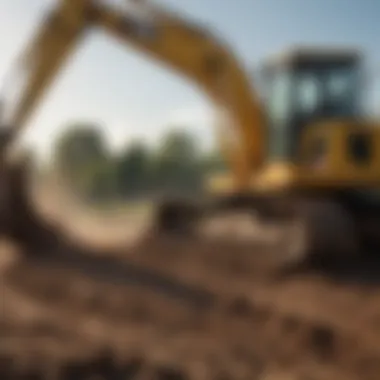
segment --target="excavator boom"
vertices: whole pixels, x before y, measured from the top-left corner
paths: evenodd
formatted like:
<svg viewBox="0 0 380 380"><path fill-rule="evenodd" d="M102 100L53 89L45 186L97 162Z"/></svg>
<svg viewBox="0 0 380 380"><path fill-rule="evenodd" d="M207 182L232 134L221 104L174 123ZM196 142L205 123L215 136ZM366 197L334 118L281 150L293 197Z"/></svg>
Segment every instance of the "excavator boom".
<svg viewBox="0 0 380 380"><path fill-rule="evenodd" d="M9 101L5 93L5 113L3 122L12 129L12 136L14 140L27 124L31 115L56 77L63 64L70 54L82 35L84 30L83 17L78 17L83 11L84 1L70 2L64 1L55 9L50 12L44 19L32 40L28 42L26 48L22 53L15 68L11 73L18 83L15 94ZM11 88L12 93L15 88Z"/></svg>
<svg viewBox="0 0 380 380"><path fill-rule="evenodd" d="M21 63L24 79L18 98L13 101L14 105L8 123L16 130L22 130L29 117L56 76L64 63L85 33L93 28L100 28L123 43L130 45L160 62L164 63L167 67L189 79L205 92L213 103L227 114L229 131L220 134L222 146L231 165L236 187L243 189L248 186L252 170L261 164L262 158L263 139L261 106L251 87L250 81L232 51L222 42L206 29L152 4L146 5L137 12L127 7L117 8L105 2L85 0L72 1L62 0L56 8L51 11L42 24L33 41L29 44Z"/></svg>

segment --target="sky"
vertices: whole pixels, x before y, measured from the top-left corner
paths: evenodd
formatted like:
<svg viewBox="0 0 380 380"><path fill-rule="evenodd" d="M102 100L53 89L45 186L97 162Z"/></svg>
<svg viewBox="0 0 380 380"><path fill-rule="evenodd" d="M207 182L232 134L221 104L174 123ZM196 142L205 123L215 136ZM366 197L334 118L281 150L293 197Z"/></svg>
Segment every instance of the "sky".
<svg viewBox="0 0 380 380"><path fill-rule="evenodd" d="M214 142L212 129L213 109L207 99L187 80L173 74L129 47L120 45L109 37L100 33L93 33L70 59L28 124L24 140L36 148L40 154L48 155L55 140L72 122L94 122L99 126L112 147L119 148L136 138L142 138L153 144L157 143L164 132L173 126L183 126L201 138L204 145L210 145ZM263 59L296 44L341 45L362 48L368 59L368 66L378 74L367 81L367 86L370 94L372 111L376 112L380 103L380 51L378 47L380 28L378 17L380 13L380 1L375 0L174 0L156 0L154 1L206 25L227 41L234 48L234 52L243 62L248 72L252 72ZM17 55L27 41L46 9L55 0L0 0L0 80L5 80L7 71Z"/></svg>

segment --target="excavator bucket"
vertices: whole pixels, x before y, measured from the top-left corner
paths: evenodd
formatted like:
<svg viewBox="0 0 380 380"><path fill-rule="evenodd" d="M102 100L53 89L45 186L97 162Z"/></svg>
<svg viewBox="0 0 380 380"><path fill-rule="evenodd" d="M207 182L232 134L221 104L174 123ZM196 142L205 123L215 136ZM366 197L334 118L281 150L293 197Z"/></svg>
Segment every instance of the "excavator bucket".
<svg viewBox="0 0 380 380"><path fill-rule="evenodd" d="M18 247L22 253L27 254L40 255L57 248L59 245L59 235L58 228L43 218L33 206L29 191L30 186L29 177L29 166L26 160L19 160L16 162L8 162L2 159L0 177L1 182L0 191L0 205L1 209L0 218L0 232L4 239L8 239Z"/></svg>

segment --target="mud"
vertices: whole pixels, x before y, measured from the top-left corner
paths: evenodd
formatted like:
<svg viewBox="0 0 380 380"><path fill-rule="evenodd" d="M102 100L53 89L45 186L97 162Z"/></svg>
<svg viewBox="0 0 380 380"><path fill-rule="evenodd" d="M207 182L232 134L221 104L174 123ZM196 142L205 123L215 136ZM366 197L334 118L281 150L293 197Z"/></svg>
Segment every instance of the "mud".
<svg viewBox="0 0 380 380"><path fill-rule="evenodd" d="M379 379L380 373L380 292L376 259L358 266L348 265L337 270L332 267L330 272L302 271L278 275L274 268L281 258L281 252L272 252L250 242L207 239L166 239L150 235L123 249L84 248L80 245L67 247L52 258L47 255L33 255L34 259L4 260L1 278L3 303L0 324L0 379L7 379L219 379L302 380Z"/></svg>

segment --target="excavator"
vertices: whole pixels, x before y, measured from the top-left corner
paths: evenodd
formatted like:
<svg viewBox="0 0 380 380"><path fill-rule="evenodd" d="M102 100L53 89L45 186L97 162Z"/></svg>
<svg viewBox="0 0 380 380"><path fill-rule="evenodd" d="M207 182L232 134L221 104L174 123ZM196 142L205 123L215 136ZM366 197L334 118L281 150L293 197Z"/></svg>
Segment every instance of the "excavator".
<svg viewBox="0 0 380 380"><path fill-rule="evenodd" d="M377 247L380 210L380 195L376 195L380 184L380 122L366 117L363 111L363 97L364 59L358 49L320 47L310 48L300 47L264 62L260 72L264 85L263 98L256 93L249 75L227 43L213 34L208 28L150 1L125 1L124 6L117 6L107 1L83 0L61 0L47 16L21 58L23 86L3 120L2 146L1 233L27 250L53 252L61 238L55 227L42 220L31 206L26 192L28 169L27 162L11 160L12 147L35 109L70 55L90 30L98 28L156 61L165 63L168 69L191 80L223 114L226 121L217 136L230 168L228 173L210 178L207 182L210 198L199 200L166 199L157 209L155 224L158 232L170 235L194 233L202 221L217 214L238 211L246 212L260 222L276 224L283 231L281 249L284 255L293 256L296 263L305 262L317 264L338 263L360 255Z"/></svg>

